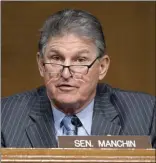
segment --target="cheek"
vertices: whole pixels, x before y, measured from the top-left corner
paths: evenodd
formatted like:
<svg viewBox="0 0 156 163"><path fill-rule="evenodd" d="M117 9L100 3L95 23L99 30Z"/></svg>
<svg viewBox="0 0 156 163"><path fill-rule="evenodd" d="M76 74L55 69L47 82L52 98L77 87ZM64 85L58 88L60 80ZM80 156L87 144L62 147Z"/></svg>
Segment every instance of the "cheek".
<svg viewBox="0 0 156 163"><path fill-rule="evenodd" d="M52 96L55 95L56 89L56 84L58 80L57 78L57 80L53 78L48 74L44 74L44 82L47 89L47 92L50 97L54 97Z"/></svg>
<svg viewBox="0 0 156 163"><path fill-rule="evenodd" d="M54 84L59 80L58 77L53 78L55 77L51 77L53 76L49 73L44 73L44 81L46 86L48 87L49 85L53 85Z"/></svg>
<svg viewBox="0 0 156 163"><path fill-rule="evenodd" d="M79 95L81 96L85 95L83 96L89 96L95 91L98 81L98 73L93 73L95 74L91 73L93 74L89 74L87 75L82 77L80 81L81 85L79 91Z"/></svg>

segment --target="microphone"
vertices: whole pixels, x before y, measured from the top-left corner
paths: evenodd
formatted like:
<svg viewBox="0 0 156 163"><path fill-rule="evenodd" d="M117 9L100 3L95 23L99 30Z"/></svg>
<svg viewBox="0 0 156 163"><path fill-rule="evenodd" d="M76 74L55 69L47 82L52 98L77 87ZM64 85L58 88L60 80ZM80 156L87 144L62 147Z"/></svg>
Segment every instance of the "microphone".
<svg viewBox="0 0 156 163"><path fill-rule="evenodd" d="M72 117L71 122L75 127L81 127L82 125L81 121L79 119L76 115L73 115L73 119Z"/></svg>
<svg viewBox="0 0 156 163"><path fill-rule="evenodd" d="M77 136L78 132L78 127L81 127L82 125L81 120L80 122L79 118L75 115L74 114L71 120L72 125L76 126L75 127L75 133Z"/></svg>

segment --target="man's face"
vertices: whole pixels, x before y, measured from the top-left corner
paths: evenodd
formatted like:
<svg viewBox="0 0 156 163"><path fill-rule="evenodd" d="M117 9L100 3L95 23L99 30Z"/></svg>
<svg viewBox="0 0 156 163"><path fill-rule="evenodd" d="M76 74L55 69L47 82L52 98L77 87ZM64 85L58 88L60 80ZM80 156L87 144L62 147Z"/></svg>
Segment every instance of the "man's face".
<svg viewBox="0 0 156 163"><path fill-rule="evenodd" d="M108 56L106 56L101 59L97 59L93 65L89 70L88 68L88 73L83 75L81 74L78 78L71 73L67 67L63 69L62 73L58 75L53 75L56 73L51 73L54 69L57 71L57 67L51 70L50 64L45 64L43 67L43 63L52 63L61 64L66 66L73 65L89 65L96 59L97 55L97 49L93 42L83 37L79 37L70 33L69 35L66 35L58 37L54 37L49 40L45 48L43 58L38 56L38 61L40 73L44 80L47 90L48 95L49 97L55 105L55 106L60 108L67 107L69 108L73 106L78 109L85 106L94 98L96 91L96 87L99 79L102 79L105 75L108 68L109 62Z"/></svg>

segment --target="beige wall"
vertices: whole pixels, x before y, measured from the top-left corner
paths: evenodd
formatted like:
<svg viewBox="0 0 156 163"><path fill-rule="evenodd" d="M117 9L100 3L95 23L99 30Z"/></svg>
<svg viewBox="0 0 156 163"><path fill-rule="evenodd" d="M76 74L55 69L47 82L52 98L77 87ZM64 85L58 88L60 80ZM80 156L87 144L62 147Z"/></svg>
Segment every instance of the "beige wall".
<svg viewBox="0 0 156 163"><path fill-rule="evenodd" d="M1 2L2 14L2 40L1 49L2 59L2 96L6 96L36 87L42 84L42 81L39 75L36 62L36 55L39 36L38 30L42 25L44 21L48 16L57 11L66 8L74 8L86 10L96 15L102 23L106 38L108 50L111 60L111 65L107 77L103 80L115 87L119 87L124 89L147 92L148 93L155 94L155 18L154 16L155 2L84 2L78 1L80 2Z"/></svg>

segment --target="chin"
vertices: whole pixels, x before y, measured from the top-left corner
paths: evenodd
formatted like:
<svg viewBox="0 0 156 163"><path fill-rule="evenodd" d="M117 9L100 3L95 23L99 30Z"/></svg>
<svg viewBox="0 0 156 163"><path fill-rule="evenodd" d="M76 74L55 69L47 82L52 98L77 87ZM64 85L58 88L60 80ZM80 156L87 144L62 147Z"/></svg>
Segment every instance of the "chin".
<svg viewBox="0 0 156 163"><path fill-rule="evenodd" d="M56 97L56 101L60 102L58 103L67 104L72 104L76 103L81 99L79 99L72 95L60 95L57 99Z"/></svg>

